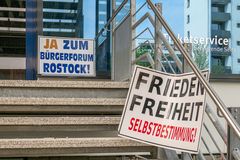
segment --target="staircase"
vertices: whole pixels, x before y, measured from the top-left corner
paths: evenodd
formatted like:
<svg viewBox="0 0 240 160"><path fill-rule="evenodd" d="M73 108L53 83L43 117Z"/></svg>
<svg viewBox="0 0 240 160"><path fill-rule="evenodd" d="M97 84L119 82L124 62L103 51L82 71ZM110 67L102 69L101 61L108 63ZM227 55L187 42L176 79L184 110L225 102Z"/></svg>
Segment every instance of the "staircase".
<svg viewBox="0 0 240 160"><path fill-rule="evenodd" d="M56 156L129 156L142 155L152 157L156 156L156 148L144 144L121 138L117 136L117 130L128 89L129 83L125 82L120 82L102 81L99 80L95 81L0 81L0 139L0 157L34 157L45 156L47 157Z"/></svg>

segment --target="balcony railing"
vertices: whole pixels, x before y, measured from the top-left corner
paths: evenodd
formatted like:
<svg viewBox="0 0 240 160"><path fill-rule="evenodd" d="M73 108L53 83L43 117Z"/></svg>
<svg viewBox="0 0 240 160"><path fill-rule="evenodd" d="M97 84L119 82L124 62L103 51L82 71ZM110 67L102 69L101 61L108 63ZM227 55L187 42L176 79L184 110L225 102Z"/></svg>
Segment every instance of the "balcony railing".
<svg viewBox="0 0 240 160"><path fill-rule="evenodd" d="M211 30L211 36L213 37L217 36L223 38L230 38L231 36L231 32L230 31L222 30Z"/></svg>
<svg viewBox="0 0 240 160"><path fill-rule="evenodd" d="M230 0L212 0L212 4L218 4L225 5L231 2Z"/></svg>
<svg viewBox="0 0 240 160"><path fill-rule="evenodd" d="M218 12L212 12L212 21L215 22L225 22L231 19L231 17L230 13Z"/></svg>
<svg viewBox="0 0 240 160"><path fill-rule="evenodd" d="M230 52L232 51L227 48L211 48L212 52L211 50L211 55L214 56L225 57L230 56L232 52Z"/></svg>

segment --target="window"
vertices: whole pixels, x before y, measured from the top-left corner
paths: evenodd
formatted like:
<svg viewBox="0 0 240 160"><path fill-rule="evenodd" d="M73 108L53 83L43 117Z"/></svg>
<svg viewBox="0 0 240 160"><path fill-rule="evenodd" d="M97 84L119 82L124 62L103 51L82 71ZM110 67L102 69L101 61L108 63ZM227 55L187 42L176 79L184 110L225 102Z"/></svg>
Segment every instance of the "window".
<svg viewBox="0 0 240 160"><path fill-rule="evenodd" d="M237 27L240 28L240 23L237 23Z"/></svg>
<svg viewBox="0 0 240 160"><path fill-rule="evenodd" d="M240 63L240 59L238 59L238 63Z"/></svg>
<svg viewBox="0 0 240 160"><path fill-rule="evenodd" d="M217 6L213 5L212 7L212 11L215 12L225 12L224 6Z"/></svg>
<svg viewBox="0 0 240 160"><path fill-rule="evenodd" d="M187 8L191 7L190 6L190 0L187 0Z"/></svg>
<svg viewBox="0 0 240 160"><path fill-rule="evenodd" d="M190 38L190 31L187 31L187 34L189 40Z"/></svg>
<svg viewBox="0 0 240 160"><path fill-rule="evenodd" d="M237 41L237 45L240 46L240 41Z"/></svg>
<svg viewBox="0 0 240 160"><path fill-rule="evenodd" d="M190 15L187 15L187 24L191 23L190 22Z"/></svg>
<svg viewBox="0 0 240 160"><path fill-rule="evenodd" d="M238 5L237 8L237 10L240 10L240 5Z"/></svg>
<svg viewBox="0 0 240 160"><path fill-rule="evenodd" d="M223 23L212 23L211 28L213 30L225 30L225 24Z"/></svg>

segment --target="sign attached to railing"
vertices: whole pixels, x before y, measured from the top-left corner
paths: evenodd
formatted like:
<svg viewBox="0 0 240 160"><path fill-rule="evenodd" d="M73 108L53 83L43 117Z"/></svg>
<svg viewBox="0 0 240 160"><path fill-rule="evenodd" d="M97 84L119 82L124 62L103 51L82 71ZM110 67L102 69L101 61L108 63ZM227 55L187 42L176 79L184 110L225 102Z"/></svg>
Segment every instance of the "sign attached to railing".
<svg viewBox="0 0 240 160"><path fill-rule="evenodd" d="M204 110L205 112L205 90L204 88L196 76L192 73L176 75L168 74L137 66L135 69L121 120L118 131L120 136L163 148L174 149L186 152L194 153L198 153ZM204 77L208 77L208 71L203 71Z"/></svg>
<svg viewBox="0 0 240 160"><path fill-rule="evenodd" d="M45 76L63 76L86 77L93 77L96 75L95 62L94 41L90 40L75 38L69 38L51 37L39 36L38 41L38 74Z"/></svg>

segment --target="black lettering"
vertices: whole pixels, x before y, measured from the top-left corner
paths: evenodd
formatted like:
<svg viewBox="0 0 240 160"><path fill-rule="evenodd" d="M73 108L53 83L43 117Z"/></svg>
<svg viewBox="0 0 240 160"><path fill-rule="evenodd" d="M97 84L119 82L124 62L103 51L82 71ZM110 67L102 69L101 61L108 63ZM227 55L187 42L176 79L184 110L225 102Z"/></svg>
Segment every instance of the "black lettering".
<svg viewBox="0 0 240 160"><path fill-rule="evenodd" d="M164 91L163 96L166 96L169 89L170 83L171 83L171 79L168 79L166 83L166 86Z"/></svg>
<svg viewBox="0 0 240 160"><path fill-rule="evenodd" d="M148 80L144 80L143 77L149 77L149 74L141 72L140 71L139 75L136 86L135 88L138 89L140 88L140 84L143 83L145 83L146 85L147 81Z"/></svg>
<svg viewBox="0 0 240 160"><path fill-rule="evenodd" d="M153 109L152 109L154 106L155 105L155 101L153 99L147 98L146 99L143 107L142 114L145 114L147 109L149 110L149 115L153 116Z"/></svg>
<svg viewBox="0 0 240 160"><path fill-rule="evenodd" d="M197 92L196 94L198 95L201 94L199 95L204 95L204 86L202 85L200 81L198 83L197 89L196 93ZM200 92L200 93L199 94L199 92Z"/></svg>
<svg viewBox="0 0 240 160"><path fill-rule="evenodd" d="M183 104L182 102L180 108L178 108L178 105L180 104L176 103L175 106L174 110L173 111L172 120L174 120L177 113L178 115L178 119L179 121L182 113Z"/></svg>
<svg viewBox="0 0 240 160"><path fill-rule="evenodd" d="M190 121L192 121L193 114L194 108L195 103L192 103L192 107L190 108L192 108L190 116Z"/></svg>
<svg viewBox="0 0 240 160"><path fill-rule="evenodd" d="M188 89L189 83L188 79L183 79L180 92L180 97L182 97L186 96ZM185 90L184 91L184 89L185 89Z"/></svg>
<svg viewBox="0 0 240 160"><path fill-rule="evenodd" d="M133 111L135 105L140 105L141 103L136 100L138 99L142 100L144 98L141 96L137 95L133 95L132 102L130 107L130 111Z"/></svg>
<svg viewBox="0 0 240 160"><path fill-rule="evenodd" d="M201 105L202 107L203 103L204 102L196 102L197 110L196 114L196 118L195 121L197 121L199 116L199 110Z"/></svg>
<svg viewBox="0 0 240 160"><path fill-rule="evenodd" d="M189 120L187 119L189 118L185 115L188 114L190 110L189 111L189 106L192 104L189 103L185 103L183 114L182 120L185 121Z"/></svg>
<svg viewBox="0 0 240 160"><path fill-rule="evenodd" d="M190 88L189 92L189 96L194 96L195 95L193 91L193 90L196 86L197 85L193 82L196 81L197 78L196 77L192 77L191 80Z"/></svg>
<svg viewBox="0 0 240 160"><path fill-rule="evenodd" d="M166 108L163 107L163 105L167 105L169 103L167 102L160 101L158 106L157 111L155 116L160 118L164 118L164 115L160 114L161 111L164 111L162 112L166 111Z"/></svg>
<svg viewBox="0 0 240 160"><path fill-rule="evenodd" d="M152 93L154 87L155 89L156 87L157 94L160 95L161 94L160 89L161 84L162 86L163 79L161 77L153 76L150 86L149 91L150 92Z"/></svg>
<svg viewBox="0 0 240 160"><path fill-rule="evenodd" d="M169 96L172 97L173 97L174 87L175 87L175 83L173 81L171 91Z"/></svg>
<svg viewBox="0 0 240 160"><path fill-rule="evenodd" d="M180 80L176 80L175 83L174 91L175 91L179 90L179 86L177 85L182 81ZM177 97L179 95L177 94L173 94L173 97Z"/></svg>

